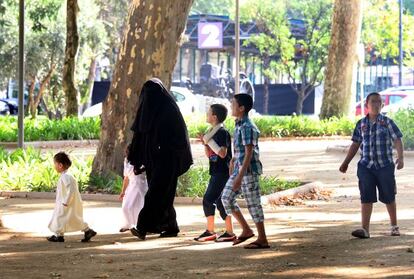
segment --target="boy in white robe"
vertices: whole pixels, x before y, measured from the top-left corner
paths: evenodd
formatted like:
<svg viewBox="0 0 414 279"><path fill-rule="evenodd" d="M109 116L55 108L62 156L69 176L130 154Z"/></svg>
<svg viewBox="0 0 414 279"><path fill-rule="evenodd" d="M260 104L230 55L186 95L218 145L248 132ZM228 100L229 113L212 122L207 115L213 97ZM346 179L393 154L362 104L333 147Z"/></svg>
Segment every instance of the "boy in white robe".
<svg viewBox="0 0 414 279"><path fill-rule="evenodd" d="M81 197L76 179L68 172L68 170L72 163L67 154L63 152L59 152L54 157L54 166L56 171L61 174L61 175L57 183L56 194L56 202L52 218L49 224L49 229L56 234L46 238L48 241L55 242L64 242L64 233L68 232L83 231L84 233L84 238L80 241L87 242L98 233L89 228L88 224L83 221L83 209Z"/></svg>

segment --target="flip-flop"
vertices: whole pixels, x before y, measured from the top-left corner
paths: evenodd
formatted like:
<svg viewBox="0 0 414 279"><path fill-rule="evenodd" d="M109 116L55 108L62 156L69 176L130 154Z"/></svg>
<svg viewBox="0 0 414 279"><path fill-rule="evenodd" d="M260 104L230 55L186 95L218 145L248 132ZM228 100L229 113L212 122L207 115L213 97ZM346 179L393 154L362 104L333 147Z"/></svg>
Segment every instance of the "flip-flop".
<svg viewBox="0 0 414 279"><path fill-rule="evenodd" d="M246 241L247 240L255 236L255 234L252 234L252 235L244 237L237 237L233 242L233 246L234 246Z"/></svg>
<svg viewBox="0 0 414 279"><path fill-rule="evenodd" d="M259 243L255 241L256 242L253 242L244 246L244 249L266 249L270 248L270 246L266 244L266 245Z"/></svg>

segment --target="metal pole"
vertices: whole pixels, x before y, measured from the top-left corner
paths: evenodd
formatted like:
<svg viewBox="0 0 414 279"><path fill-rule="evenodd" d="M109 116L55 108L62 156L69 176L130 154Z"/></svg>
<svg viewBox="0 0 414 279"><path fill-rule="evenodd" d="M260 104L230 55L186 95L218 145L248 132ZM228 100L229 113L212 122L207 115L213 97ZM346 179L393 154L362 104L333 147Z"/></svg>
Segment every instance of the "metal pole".
<svg viewBox="0 0 414 279"><path fill-rule="evenodd" d="M240 78L239 74L240 70L240 29L239 10L239 0L236 0L236 7L235 26L235 54L236 62L235 81L235 91L234 93L236 94L240 93L240 88L239 90L240 84Z"/></svg>
<svg viewBox="0 0 414 279"><path fill-rule="evenodd" d="M399 86L403 85L402 84L403 62L403 25L402 21L403 13L403 0L399 0Z"/></svg>
<svg viewBox="0 0 414 279"><path fill-rule="evenodd" d="M18 104L18 147L23 149L24 145L24 11L25 11L24 7L25 5L24 0L19 0L19 62L18 69L19 77L18 75L19 80L18 81L19 85Z"/></svg>

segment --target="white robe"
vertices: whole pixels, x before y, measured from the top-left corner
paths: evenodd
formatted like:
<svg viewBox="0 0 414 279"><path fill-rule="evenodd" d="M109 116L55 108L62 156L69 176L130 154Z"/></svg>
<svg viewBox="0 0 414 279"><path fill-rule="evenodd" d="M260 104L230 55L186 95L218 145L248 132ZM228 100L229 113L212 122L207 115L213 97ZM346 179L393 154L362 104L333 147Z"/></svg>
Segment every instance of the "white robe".
<svg viewBox="0 0 414 279"><path fill-rule="evenodd" d="M148 189L148 186L146 176L143 172L143 174L135 175L134 171L134 167L125 160L124 163L124 177L128 177L129 182L122 203L122 209L123 217L122 228L129 229L136 226L139 214L144 205L145 196Z"/></svg>
<svg viewBox="0 0 414 279"><path fill-rule="evenodd" d="M82 231L86 230L88 228L88 224L83 221L83 209L81 197L76 179L69 173L65 170L61 175L57 183L56 194L56 202L52 218L49 224L49 229L59 235L61 235L67 232ZM68 205L64 207L63 203Z"/></svg>

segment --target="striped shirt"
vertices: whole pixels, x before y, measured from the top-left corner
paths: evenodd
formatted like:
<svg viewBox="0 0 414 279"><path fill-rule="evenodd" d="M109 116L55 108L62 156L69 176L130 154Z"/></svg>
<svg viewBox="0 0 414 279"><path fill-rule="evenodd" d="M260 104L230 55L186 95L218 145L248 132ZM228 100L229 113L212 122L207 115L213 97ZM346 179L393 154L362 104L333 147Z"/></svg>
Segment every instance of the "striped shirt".
<svg viewBox="0 0 414 279"><path fill-rule="evenodd" d="M246 116L240 120L236 120L234 135L234 173L232 174L237 174L243 163L245 155L245 146L249 145L253 145L253 153L250 164L246 172L248 174L254 174L258 175L262 174L262 163L260 162L259 155L258 139L259 139L260 132L254 123Z"/></svg>
<svg viewBox="0 0 414 279"><path fill-rule="evenodd" d="M352 141L361 144L361 156L360 163L364 165L368 168L372 168L379 169L393 164L393 158L392 154L393 142L397 139L403 136L401 132L393 120L381 114L379 114L374 122L371 122L368 115L358 121L354 130L352 138Z"/></svg>

